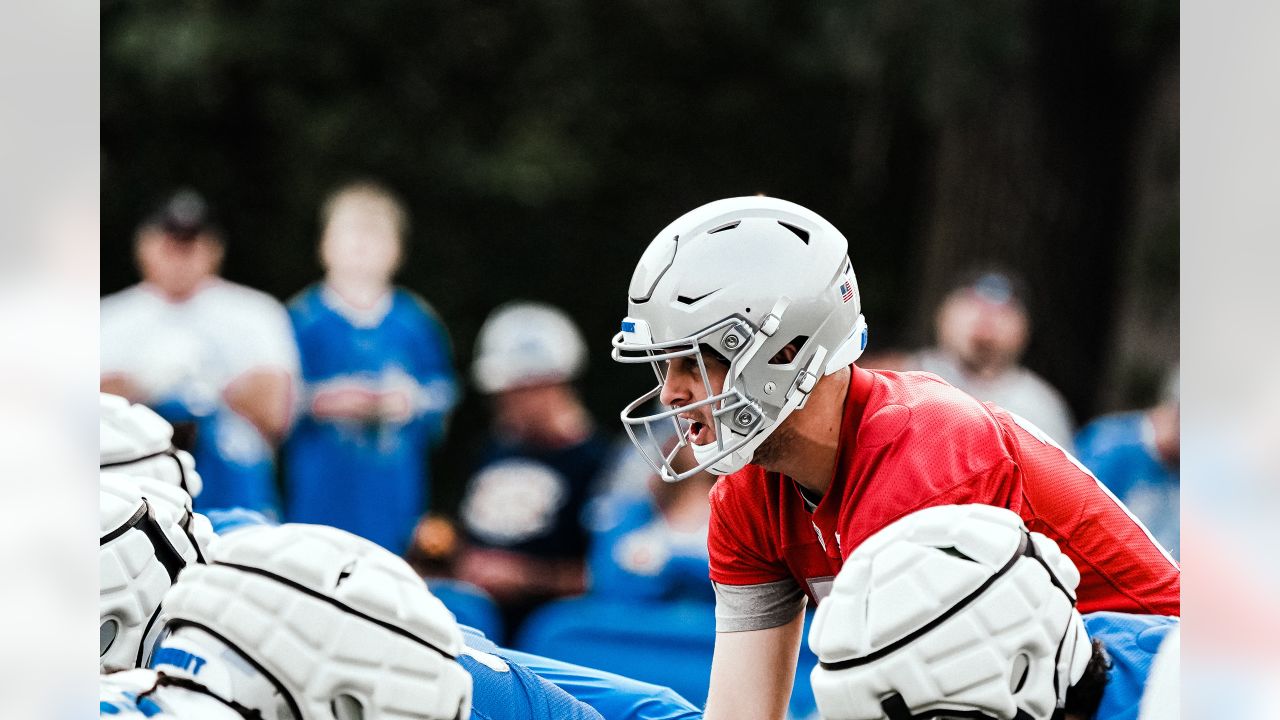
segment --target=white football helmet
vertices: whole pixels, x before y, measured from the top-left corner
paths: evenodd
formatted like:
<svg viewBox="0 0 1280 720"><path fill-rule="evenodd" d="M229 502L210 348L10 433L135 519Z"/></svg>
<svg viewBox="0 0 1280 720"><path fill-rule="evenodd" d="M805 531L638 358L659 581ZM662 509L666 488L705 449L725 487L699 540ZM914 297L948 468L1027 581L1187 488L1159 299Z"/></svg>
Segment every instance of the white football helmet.
<svg viewBox="0 0 1280 720"><path fill-rule="evenodd" d="M626 363L653 363L659 385L628 405L620 415L625 428L647 462L667 481L681 480L706 469L719 475L734 472L749 463L756 449L790 413L801 407L819 378L852 364L866 347L867 329L845 236L815 212L784 200L755 196L718 200L687 213L659 232L642 256L630 283L628 314L613 341L613 359ZM697 358L707 396L704 400L657 413L643 414L647 403L661 396L664 362L677 357ZM698 465L681 473L670 462L687 437L679 412L710 405L715 419L716 442L693 446ZM707 346L730 362L723 388L710 387L699 346ZM670 434L654 430L654 424L671 422L682 442L669 453L663 453L657 440ZM777 353L792 342L799 350L790 363L770 363Z"/></svg>
<svg viewBox="0 0 1280 720"><path fill-rule="evenodd" d="M173 444L173 427L150 408L140 404L131 404L126 398L100 392L100 468L124 471L135 476L147 476L176 485L194 497L198 497L202 488L201 478L196 471L193 458L187 451L176 449Z"/></svg>
<svg viewBox="0 0 1280 720"><path fill-rule="evenodd" d="M216 562L187 569L165 598L167 625L147 664L152 669L197 682L216 695L260 712L262 720L394 720L467 718L470 713L472 687L470 673L456 660L463 648L461 631L450 613L403 560L375 544L334 527L288 524L247 528L218 539Z"/></svg>
<svg viewBox="0 0 1280 720"><path fill-rule="evenodd" d="M162 625L161 600L180 572L190 564L204 561L205 549L190 528L196 517L190 510L190 498L180 488L148 478L103 471L100 479L100 670L111 670L138 667Z"/></svg>
<svg viewBox="0 0 1280 720"><path fill-rule="evenodd" d="M472 370L473 382L482 393L491 394L530 384L568 381L578 376L586 363L586 346L581 334L569 316L559 309L547 304L531 302L510 302L494 310L485 321L478 335Z"/></svg>
<svg viewBox="0 0 1280 720"><path fill-rule="evenodd" d="M823 720L861 720L963 717L1005 720L1047 720L1065 701L1067 689L1082 677L1093 649L1075 604L1079 572L1051 539L1026 530L1016 512L985 505L938 506L916 512L886 527L855 549L837 576L830 594L818 607L808 642L820 661L811 676L815 699Z"/></svg>

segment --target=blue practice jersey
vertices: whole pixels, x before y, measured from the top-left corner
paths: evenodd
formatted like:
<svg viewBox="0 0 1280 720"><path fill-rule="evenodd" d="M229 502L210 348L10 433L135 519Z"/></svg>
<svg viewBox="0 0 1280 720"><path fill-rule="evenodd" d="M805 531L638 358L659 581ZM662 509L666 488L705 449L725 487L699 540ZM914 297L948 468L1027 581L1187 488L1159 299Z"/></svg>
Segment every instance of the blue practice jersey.
<svg viewBox="0 0 1280 720"><path fill-rule="evenodd" d="M428 479L426 457L430 445L441 437L447 414L456 401L457 392L446 331L424 302L402 289L393 290L387 307L367 312L352 310L322 284L308 288L291 301L288 308L300 352L303 383L303 411L285 449L286 520L331 525L370 539L398 554L405 552L418 517L426 510ZM368 421L318 417L311 412L311 403L318 393L342 389L401 394L408 401L402 418Z"/></svg>
<svg viewBox="0 0 1280 720"><path fill-rule="evenodd" d="M1111 662L1107 685L1094 720L1136 720L1140 704L1152 662L1163 640L1179 623L1179 619L1174 617L1107 612L1098 612L1082 616L1090 639L1101 640Z"/></svg>
<svg viewBox="0 0 1280 720"><path fill-rule="evenodd" d="M542 679L528 669L500 658L467 654L459 657L459 662L471 673L473 680L472 717L478 720L602 720L601 715L590 706L574 698L565 691Z"/></svg>
<svg viewBox="0 0 1280 720"><path fill-rule="evenodd" d="M193 501L194 509L201 512L230 507L246 508L276 516L279 511L279 499L276 492L275 465L270 454L228 452L229 448L253 444L258 436L244 419L225 406L210 408L203 414L197 414L179 400L167 400L153 403L152 408L174 426L179 434L190 426L195 441L190 450L203 481L202 492Z"/></svg>
<svg viewBox="0 0 1280 720"><path fill-rule="evenodd" d="M462 629L465 644L471 649L496 656L533 673L543 680L548 681L578 700L592 707L606 720L701 720L702 712L677 693L668 688L638 681L611 673L499 647L475 629L464 625Z"/></svg>
<svg viewBox="0 0 1280 720"><path fill-rule="evenodd" d="M1077 457L1150 530L1152 534L1175 558L1179 557L1179 522L1180 480L1178 470L1168 468L1154 455L1151 425L1142 411L1103 416L1093 421L1080 431L1076 439Z"/></svg>
<svg viewBox="0 0 1280 720"><path fill-rule="evenodd" d="M592 595L622 598L628 601L697 599L714 602L714 591L710 581L706 531L685 533L675 531L667 525L648 493L642 496L613 495L594 500L589 515L593 533L588 558Z"/></svg>

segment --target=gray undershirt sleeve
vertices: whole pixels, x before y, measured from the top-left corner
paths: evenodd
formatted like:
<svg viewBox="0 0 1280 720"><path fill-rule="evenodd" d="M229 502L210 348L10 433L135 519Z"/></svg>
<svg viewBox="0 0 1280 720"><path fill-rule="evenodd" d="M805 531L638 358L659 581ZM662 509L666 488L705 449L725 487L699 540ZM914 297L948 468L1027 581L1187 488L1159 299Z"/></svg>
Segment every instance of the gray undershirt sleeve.
<svg viewBox="0 0 1280 720"><path fill-rule="evenodd" d="M716 598L715 615L717 632L737 632L767 629L784 625L794 619L805 607L807 597L793 578L769 583L749 585L726 585L713 582Z"/></svg>

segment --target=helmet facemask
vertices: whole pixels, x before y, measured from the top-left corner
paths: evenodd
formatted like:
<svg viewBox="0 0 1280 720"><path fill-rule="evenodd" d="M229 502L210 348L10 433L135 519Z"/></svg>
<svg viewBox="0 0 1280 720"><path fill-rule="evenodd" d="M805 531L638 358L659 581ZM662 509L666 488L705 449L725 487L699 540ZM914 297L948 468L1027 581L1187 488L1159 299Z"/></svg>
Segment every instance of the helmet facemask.
<svg viewBox="0 0 1280 720"><path fill-rule="evenodd" d="M750 452L743 449L759 435L768 421L759 404L743 392L735 382L749 359L758 351L765 337L740 317L729 317L688 338L670 342L637 344L626 342L627 327L636 328L636 322L623 321L623 330L614 339L613 359L625 363L650 363L658 382L656 386L626 406L621 414L623 426L647 463L667 482L683 480L705 470L722 474L738 468L722 469L746 454L739 467L750 460ZM642 408L659 399L666 381L665 365L670 359L692 357L697 363L705 397L685 405L647 414L640 414ZM671 464L681 448L691 444L688 434L692 421L678 415L711 406L716 437L712 444L692 447L697 463L693 468L680 471ZM712 388L703 349L713 344L720 348L742 350L725 357L730 362L722 388ZM669 422L678 441L665 456L661 449L668 434L654 430ZM636 431L643 427L643 439Z"/></svg>

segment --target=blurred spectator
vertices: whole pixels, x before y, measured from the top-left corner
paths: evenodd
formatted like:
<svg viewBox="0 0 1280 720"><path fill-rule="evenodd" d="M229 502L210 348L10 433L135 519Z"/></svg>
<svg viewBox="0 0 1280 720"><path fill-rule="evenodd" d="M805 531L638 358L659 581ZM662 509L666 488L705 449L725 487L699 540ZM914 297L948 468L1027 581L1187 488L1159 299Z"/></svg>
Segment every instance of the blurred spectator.
<svg viewBox="0 0 1280 720"><path fill-rule="evenodd" d="M328 197L321 209L320 257L326 277L303 291L288 304L300 352L304 387L301 412L296 428L285 447L286 517L289 521L331 525L365 537L398 554L404 554L428 498L427 450L442 437L448 411L453 407L457 393L447 333L430 307L420 298L390 283L402 259L408 219L404 205L388 189L368 181L344 185Z"/></svg>
<svg viewBox="0 0 1280 720"><path fill-rule="evenodd" d="M1073 423L1068 407L1059 392L1037 374L1018 364L1029 342L1030 322L1020 282L1008 273L991 270L970 274L945 297L935 316L936 348L923 350L908 360L907 367L933 373L980 400L991 402L1032 422L1065 449L1071 450Z"/></svg>
<svg viewBox="0 0 1280 720"><path fill-rule="evenodd" d="M592 485L609 453L609 442L600 435L571 382L585 365L586 347L578 330L563 312L546 304L510 303L491 313L479 333L472 371L476 387L492 401L492 428L477 471L470 479L459 512L467 543L458 560L458 576L484 589L500 604L508 631L514 633L525 616L543 601L584 591L584 560L588 539L580 519Z"/></svg>
<svg viewBox="0 0 1280 720"><path fill-rule="evenodd" d="M1107 415L1097 418L1084 427L1076 437L1077 456L1130 511L1144 523L1158 541L1177 559L1180 555L1180 426L1179 375L1175 369L1168 380L1165 391L1159 403L1145 410Z"/></svg>
<svg viewBox="0 0 1280 720"><path fill-rule="evenodd" d="M277 507L274 473L274 448L286 432L290 423L292 391L298 368L297 352L282 304L266 294L217 277L225 251L223 236L212 222L205 201L193 191L182 190L139 227L135 240L135 257L143 282L101 299L101 389L150 406L176 426L175 443L189 445L205 483L195 508L243 507L275 514Z"/></svg>
<svg viewBox="0 0 1280 720"><path fill-rule="evenodd" d="M592 535L589 557L590 592L597 596L615 597L627 601L647 600L662 601L693 599L714 602L714 592L710 582L707 537L710 514L708 495L717 478L706 471L676 483L666 483L650 470L647 490L641 494L619 493L603 496L593 502L590 514ZM686 445L672 462L677 469L683 470L693 466L690 449Z"/></svg>

